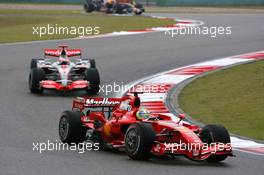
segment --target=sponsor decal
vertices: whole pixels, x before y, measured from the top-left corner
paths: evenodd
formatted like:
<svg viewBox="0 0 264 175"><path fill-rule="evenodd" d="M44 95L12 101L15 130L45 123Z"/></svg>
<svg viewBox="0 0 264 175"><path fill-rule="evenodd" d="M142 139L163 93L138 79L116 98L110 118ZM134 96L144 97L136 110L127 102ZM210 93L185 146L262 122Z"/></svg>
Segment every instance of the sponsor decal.
<svg viewBox="0 0 264 175"><path fill-rule="evenodd" d="M99 100L97 99L87 99L86 102L87 105L116 105L120 103L120 101L112 100L107 99L109 98L104 98Z"/></svg>
<svg viewBox="0 0 264 175"><path fill-rule="evenodd" d="M77 55L81 54L81 51L79 50L67 50L66 53L68 56Z"/></svg>
<svg viewBox="0 0 264 175"><path fill-rule="evenodd" d="M60 50L45 50L45 55L47 55L54 56L52 55L56 56L58 56L62 53L61 52Z"/></svg>
<svg viewBox="0 0 264 175"><path fill-rule="evenodd" d="M55 56L59 56L61 54L62 50L52 49L46 49L45 51L45 55ZM70 57L71 56L76 56L81 55L81 50L77 49L72 49L74 50L66 50L66 55Z"/></svg>

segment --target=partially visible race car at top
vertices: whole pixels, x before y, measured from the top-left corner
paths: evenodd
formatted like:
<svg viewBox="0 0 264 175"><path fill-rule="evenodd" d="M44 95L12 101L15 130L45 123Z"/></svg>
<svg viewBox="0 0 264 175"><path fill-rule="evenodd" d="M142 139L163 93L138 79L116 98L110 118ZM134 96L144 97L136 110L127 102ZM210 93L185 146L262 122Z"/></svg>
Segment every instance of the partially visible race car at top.
<svg viewBox="0 0 264 175"><path fill-rule="evenodd" d="M59 135L62 142L69 144L78 144L86 141L100 144L99 149L114 149L125 150L129 157L136 160L145 160L149 158L153 155L167 157L173 157L178 155L182 155L192 160L201 161L205 160L209 162L219 162L224 160L229 156L233 156L229 133L222 125L208 125L201 127L182 121L185 116L182 114L179 115L179 120L175 121L169 115L149 113L141 104L140 99L136 92L134 95L130 94L120 98L95 98L77 97L73 102L72 110L64 111L60 117L59 126Z"/></svg>
<svg viewBox="0 0 264 175"><path fill-rule="evenodd" d="M30 68L29 81L29 88L32 93L42 93L44 89L63 91L78 90L85 90L89 94L97 94L99 90L100 78L99 73L96 67L95 59L90 59L82 58L81 49L68 49L68 46L64 45L60 45L58 49L44 49L44 58L37 58L31 59Z"/></svg>
<svg viewBox="0 0 264 175"><path fill-rule="evenodd" d="M88 13L90 13L94 11L98 11L107 13L118 14L129 14L133 13L137 15L139 15L146 11L142 4L137 3L133 0L85 0L84 5L84 10Z"/></svg>

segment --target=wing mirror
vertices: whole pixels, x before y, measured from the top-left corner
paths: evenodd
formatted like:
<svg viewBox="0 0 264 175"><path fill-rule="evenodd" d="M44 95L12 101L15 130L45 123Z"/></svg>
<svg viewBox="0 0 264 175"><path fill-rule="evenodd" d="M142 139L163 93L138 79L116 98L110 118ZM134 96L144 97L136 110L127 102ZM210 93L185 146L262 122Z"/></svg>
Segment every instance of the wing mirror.
<svg viewBox="0 0 264 175"><path fill-rule="evenodd" d="M185 114L179 114L178 117L179 118L178 125L184 118L185 120L186 116Z"/></svg>

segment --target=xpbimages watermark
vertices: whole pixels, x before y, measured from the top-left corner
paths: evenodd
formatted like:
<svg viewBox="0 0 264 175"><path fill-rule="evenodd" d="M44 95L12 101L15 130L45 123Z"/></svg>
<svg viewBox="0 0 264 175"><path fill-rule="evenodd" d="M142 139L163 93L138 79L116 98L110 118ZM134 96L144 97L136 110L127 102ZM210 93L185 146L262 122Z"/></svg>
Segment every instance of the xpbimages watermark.
<svg viewBox="0 0 264 175"><path fill-rule="evenodd" d="M99 143L84 142L82 143L77 144L73 143L70 145L66 143L58 142L57 140L54 142L48 140L45 142L33 142L32 145L32 150L35 151L39 152L39 153L57 151L75 151L81 154L87 151L98 151L99 149Z"/></svg>
<svg viewBox="0 0 264 175"><path fill-rule="evenodd" d="M48 24L44 26L33 26L32 29L32 33L33 35L37 35L40 37L42 37L46 35L70 35L75 36L82 37L90 35L96 35L100 34L100 27L98 26L60 26L57 24L54 25Z"/></svg>
<svg viewBox="0 0 264 175"><path fill-rule="evenodd" d="M160 84L162 85L156 84L138 84L137 86L133 86L131 87L130 85L124 84L124 82L119 83L115 82L112 82L112 84L107 84L99 85L99 93L103 93L106 95L108 95L112 93L123 93L128 91L132 92L136 92L153 93L163 93L167 92L166 85Z"/></svg>
<svg viewBox="0 0 264 175"><path fill-rule="evenodd" d="M177 28L173 28L169 30L166 30L164 34L169 36L174 37L182 35L206 35L210 37L211 38L217 38L221 36L230 36L232 33L232 27L230 26L209 26L211 27L205 26L187 26L189 27L184 26L180 26Z"/></svg>
<svg viewBox="0 0 264 175"><path fill-rule="evenodd" d="M165 150L169 150L173 153L177 153L178 150L182 151L189 150L187 151L196 150L207 150L211 152L211 153L215 153L219 151L228 151L232 150L232 148L231 143L213 143L209 144L205 143L199 144L201 143L183 143L181 140L180 143L165 143Z"/></svg>

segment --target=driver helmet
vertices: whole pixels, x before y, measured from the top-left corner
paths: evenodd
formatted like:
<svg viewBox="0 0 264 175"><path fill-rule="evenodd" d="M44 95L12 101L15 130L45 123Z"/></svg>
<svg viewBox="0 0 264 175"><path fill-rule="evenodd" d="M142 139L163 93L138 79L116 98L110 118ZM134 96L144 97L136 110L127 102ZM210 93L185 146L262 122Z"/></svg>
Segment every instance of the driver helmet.
<svg viewBox="0 0 264 175"><path fill-rule="evenodd" d="M126 100L121 103L119 109L120 107L120 110L126 111L130 111L131 109L130 100L128 100L130 99Z"/></svg>
<svg viewBox="0 0 264 175"><path fill-rule="evenodd" d="M151 117L151 113L146 109L145 108L141 108L141 109L137 111L136 115L137 119L142 120L143 119L147 119Z"/></svg>
<svg viewBox="0 0 264 175"><path fill-rule="evenodd" d="M107 3L110 4L114 4L115 2L115 0L107 0Z"/></svg>
<svg viewBox="0 0 264 175"><path fill-rule="evenodd" d="M67 55L63 54L61 54L59 58L59 64L61 65L65 64L64 65L66 64L67 66L70 62L70 61L67 57Z"/></svg>

